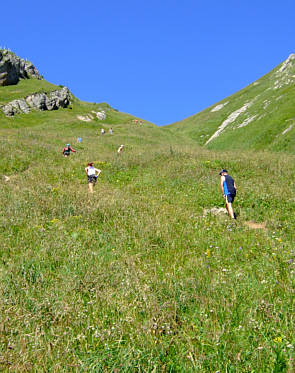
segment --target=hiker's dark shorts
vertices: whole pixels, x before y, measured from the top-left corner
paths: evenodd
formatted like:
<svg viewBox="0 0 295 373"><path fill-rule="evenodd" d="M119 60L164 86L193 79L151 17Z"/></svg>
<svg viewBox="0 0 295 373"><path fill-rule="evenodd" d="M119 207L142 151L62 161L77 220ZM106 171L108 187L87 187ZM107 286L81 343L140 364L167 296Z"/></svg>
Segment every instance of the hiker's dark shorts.
<svg viewBox="0 0 295 373"><path fill-rule="evenodd" d="M70 155L70 151L65 151L64 154L64 156L69 156Z"/></svg>
<svg viewBox="0 0 295 373"><path fill-rule="evenodd" d="M230 195L226 195L226 202L229 203L233 203L236 195L234 194L228 194Z"/></svg>
<svg viewBox="0 0 295 373"><path fill-rule="evenodd" d="M88 176L88 183L92 183L95 184L97 180L97 176L91 175L92 176Z"/></svg>

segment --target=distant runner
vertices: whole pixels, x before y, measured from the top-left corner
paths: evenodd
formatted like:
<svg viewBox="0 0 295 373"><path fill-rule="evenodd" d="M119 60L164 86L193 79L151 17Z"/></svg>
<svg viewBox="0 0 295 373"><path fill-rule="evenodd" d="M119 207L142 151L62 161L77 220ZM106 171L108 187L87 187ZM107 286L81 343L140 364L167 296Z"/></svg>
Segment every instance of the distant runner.
<svg viewBox="0 0 295 373"><path fill-rule="evenodd" d="M124 148L124 145L122 145L118 148L117 153L119 156L122 152Z"/></svg>
<svg viewBox="0 0 295 373"><path fill-rule="evenodd" d="M93 193L93 188L97 181L97 177L100 175L101 171L101 170L94 167L93 164L94 164L93 162L89 162L87 167L85 169L86 174L88 178L88 184L89 192L92 193Z"/></svg>
<svg viewBox="0 0 295 373"><path fill-rule="evenodd" d="M109 130L109 134L113 135L111 134L113 134L113 129L111 127Z"/></svg>
<svg viewBox="0 0 295 373"><path fill-rule="evenodd" d="M104 135L105 133L105 131L102 127L101 131L101 135Z"/></svg>
<svg viewBox="0 0 295 373"><path fill-rule="evenodd" d="M237 187L236 186L234 179L230 176L228 174L227 170L224 169L220 171L219 175L221 176L221 180L220 184L222 193L226 203L226 208L229 214L232 219L236 219L233 209L232 204L234 201L236 194Z"/></svg>
<svg viewBox="0 0 295 373"><path fill-rule="evenodd" d="M82 142L82 138L80 136L77 138L77 142L80 143Z"/></svg>
<svg viewBox="0 0 295 373"><path fill-rule="evenodd" d="M70 152L74 152L75 154L76 150L73 149L70 145L71 144L66 144L66 145L63 150L62 152L64 156L64 157L68 157L70 154Z"/></svg>

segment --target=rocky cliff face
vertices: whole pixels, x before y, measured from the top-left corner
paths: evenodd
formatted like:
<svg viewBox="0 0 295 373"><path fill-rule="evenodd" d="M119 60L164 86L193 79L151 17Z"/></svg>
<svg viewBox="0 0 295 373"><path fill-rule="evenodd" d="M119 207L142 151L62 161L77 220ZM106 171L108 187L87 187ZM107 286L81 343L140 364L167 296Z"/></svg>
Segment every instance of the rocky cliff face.
<svg viewBox="0 0 295 373"><path fill-rule="evenodd" d="M71 94L67 87L63 87L62 89L53 91L48 93L36 93L28 96L24 98L12 101L5 105L0 108L6 116L14 116L15 114L28 113L32 110L56 110L61 107L66 108L70 102Z"/></svg>
<svg viewBox="0 0 295 373"><path fill-rule="evenodd" d="M17 84L20 79L26 79L31 78L42 79L42 77L32 63L20 58L13 53L9 51L5 50L0 50L0 86L4 86Z"/></svg>

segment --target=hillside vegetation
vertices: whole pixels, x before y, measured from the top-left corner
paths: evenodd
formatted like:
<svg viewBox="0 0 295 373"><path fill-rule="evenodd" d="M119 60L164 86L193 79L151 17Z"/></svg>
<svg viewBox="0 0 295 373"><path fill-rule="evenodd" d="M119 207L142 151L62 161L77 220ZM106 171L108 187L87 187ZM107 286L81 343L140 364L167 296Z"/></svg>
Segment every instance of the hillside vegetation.
<svg viewBox="0 0 295 373"><path fill-rule="evenodd" d="M295 143L295 55L290 55L288 59L265 76L240 91L199 113L169 126L176 134L184 134L199 144L214 149L244 149L282 151L294 153Z"/></svg>
<svg viewBox="0 0 295 373"><path fill-rule="evenodd" d="M159 128L150 123L135 124L133 116L118 112L106 104L84 103L73 97L70 107L53 111L37 111L8 118L0 113L0 172L2 176L0 194L0 297L0 370L6 372L268 372L294 372L294 268L295 185L294 156L282 153L280 157L270 152L222 152L205 149L181 133L174 133L173 129ZM221 215L205 214L203 210L224 205L220 192L218 171L224 167L228 168L238 185L238 196L234 205L238 216L236 223ZM13 87L0 87L0 98L18 93L22 97L39 89L51 89L45 81L27 80ZM90 160L102 171L93 195L89 195L84 169ZM104 121L82 122L77 116L104 109L107 116ZM67 159L60 153L65 143L70 143L78 151ZM119 144L125 144L125 149L121 156L116 155ZM102 126L107 132L104 136L98 135ZM78 136L83 138L82 144L75 143ZM113 136L107 133L111 126L114 131Z"/></svg>

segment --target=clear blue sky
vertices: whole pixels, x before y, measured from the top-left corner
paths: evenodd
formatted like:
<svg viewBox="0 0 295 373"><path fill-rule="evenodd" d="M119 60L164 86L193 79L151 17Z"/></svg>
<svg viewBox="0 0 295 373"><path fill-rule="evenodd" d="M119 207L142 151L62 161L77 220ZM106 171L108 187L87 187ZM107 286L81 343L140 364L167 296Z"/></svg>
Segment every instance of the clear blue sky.
<svg viewBox="0 0 295 373"><path fill-rule="evenodd" d="M268 72L295 51L295 0L255 0L142 0L106 1L94 0L74 1L70 0L30 1L17 0L1 3L0 45L8 47L17 54L32 61L49 82L66 85L80 99L92 102L106 102L121 111L128 112L160 125L171 123L196 113L242 88Z"/></svg>

